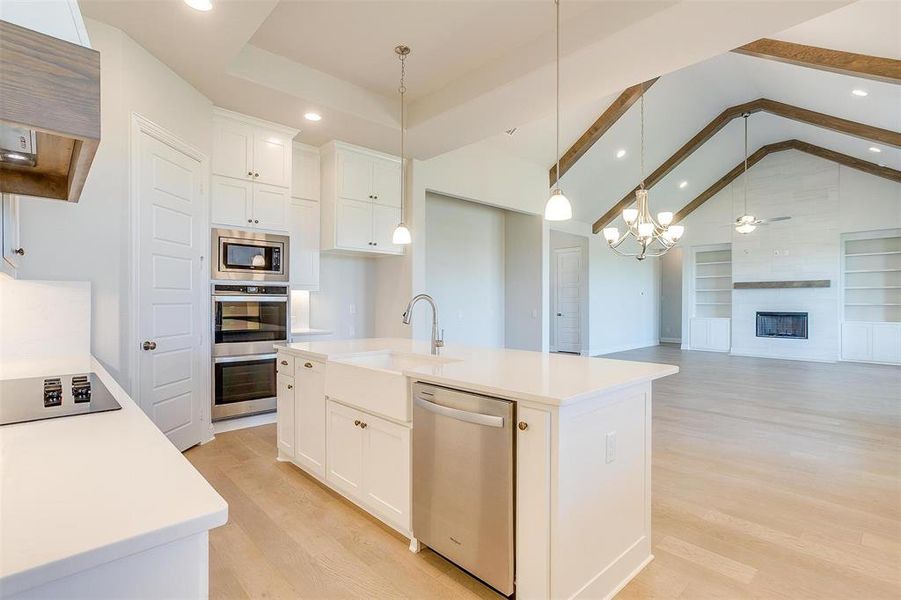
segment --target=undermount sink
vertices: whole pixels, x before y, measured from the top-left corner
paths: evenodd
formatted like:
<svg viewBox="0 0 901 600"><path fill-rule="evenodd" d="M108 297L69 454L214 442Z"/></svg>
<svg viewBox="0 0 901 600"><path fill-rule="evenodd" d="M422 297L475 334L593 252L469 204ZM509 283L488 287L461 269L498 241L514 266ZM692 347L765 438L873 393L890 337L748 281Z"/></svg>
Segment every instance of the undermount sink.
<svg viewBox="0 0 901 600"><path fill-rule="evenodd" d="M402 371L409 369L425 366L446 364L458 360L437 356L387 351L347 355L334 358L327 363L325 383L326 395L331 399L404 422L410 421L410 403L408 397L408 382Z"/></svg>
<svg viewBox="0 0 901 600"><path fill-rule="evenodd" d="M445 364L456 360L438 356L391 352L390 351L355 355L336 359L336 361L366 368L382 370L400 374L405 370L423 366Z"/></svg>

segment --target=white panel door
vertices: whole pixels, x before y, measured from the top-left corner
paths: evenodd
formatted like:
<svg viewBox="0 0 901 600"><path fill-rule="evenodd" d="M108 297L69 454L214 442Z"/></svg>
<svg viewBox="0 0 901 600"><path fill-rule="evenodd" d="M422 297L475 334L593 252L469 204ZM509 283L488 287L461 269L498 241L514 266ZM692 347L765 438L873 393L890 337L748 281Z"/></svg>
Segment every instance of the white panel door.
<svg viewBox="0 0 901 600"><path fill-rule="evenodd" d="M369 415L361 415L362 421L361 426L364 430L364 501L372 510L403 529L410 530L410 432L409 428Z"/></svg>
<svg viewBox="0 0 901 600"><path fill-rule="evenodd" d="M283 375L277 375L277 444L280 451L290 458L295 456L295 414L296 408L294 384L294 379Z"/></svg>
<svg viewBox="0 0 901 600"><path fill-rule="evenodd" d="M202 163L141 131L136 142L138 147L137 168L139 215L138 282L139 321L138 342L144 349L140 354L138 400L140 406L181 451L201 441L201 405L210 401L204 397L204 379L209 377L202 350L205 323L203 250L205 246L205 209L201 189L203 174Z"/></svg>
<svg viewBox="0 0 901 600"><path fill-rule="evenodd" d="M3 193L1 210L2 214L2 231L0 231L0 243L2 243L2 250L3 270L9 274L14 274L20 263L25 251L21 244L19 219L19 196Z"/></svg>
<svg viewBox="0 0 901 600"><path fill-rule="evenodd" d="M253 129L246 124L224 119L214 121L214 136L212 170L214 174L247 180L253 179Z"/></svg>
<svg viewBox="0 0 901 600"><path fill-rule="evenodd" d="M253 136L253 162L254 182L286 188L290 186L291 175L290 170L292 147L291 140L280 134L263 130L256 130Z"/></svg>
<svg viewBox="0 0 901 600"><path fill-rule="evenodd" d="M292 178L291 193L292 197L320 201L320 156L317 150L294 146L292 168Z"/></svg>
<svg viewBox="0 0 901 600"><path fill-rule="evenodd" d="M401 204L401 167L399 162L391 160L378 158L372 158L372 187L373 201L381 204L400 208Z"/></svg>
<svg viewBox="0 0 901 600"><path fill-rule="evenodd" d="M555 303L555 344L557 351L580 353L582 349L582 342L581 338L583 311L582 302L582 286L586 284L582 280L582 253L581 248L571 248L555 250L556 274L554 291Z"/></svg>
<svg viewBox="0 0 901 600"><path fill-rule="evenodd" d="M326 451L326 426L325 371L325 364L313 361L297 362L295 381L297 386L295 397L296 434L295 451L296 460L311 472L321 477L325 477Z"/></svg>
<svg viewBox="0 0 901 600"><path fill-rule="evenodd" d="M213 176L211 190L211 221L216 224L244 227L252 226L252 203L253 183L220 176Z"/></svg>
<svg viewBox="0 0 901 600"><path fill-rule="evenodd" d="M549 598L550 590L548 549L550 545L550 413L519 405L517 409L517 421L526 424L526 429L515 429L517 470L516 485L516 585L517 599Z"/></svg>
<svg viewBox="0 0 901 600"><path fill-rule="evenodd" d="M869 324L861 323L844 323L842 329L842 358L849 360L871 360L872 356L871 347L871 329Z"/></svg>
<svg viewBox="0 0 901 600"><path fill-rule="evenodd" d="M372 240L373 244L372 249L379 252L395 253L399 254L403 253L403 247L392 243L393 233L401 219L401 209L377 204L372 204Z"/></svg>
<svg viewBox="0 0 901 600"><path fill-rule="evenodd" d="M287 231L288 189L280 187L260 184L253 184L253 206L252 210L253 226L255 228L283 231Z"/></svg>
<svg viewBox="0 0 901 600"><path fill-rule="evenodd" d="M872 326L872 360L877 362L894 363L901 362L901 324L893 323L874 323Z"/></svg>
<svg viewBox="0 0 901 600"><path fill-rule="evenodd" d="M290 283L293 288L319 290L320 245L320 207L319 202L295 198L291 198L289 209L290 243Z"/></svg>
<svg viewBox="0 0 901 600"><path fill-rule="evenodd" d="M343 405L327 401L327 469L326 478L334 487L355 498L360 498L362 494L362 459L364 430L360 426L361 421L359 413Z"/></svg>
<svg viewBox="0 0 901 600"><path fill-rule="evenodd" d="M361 201L371 201L373 196L372 187L372 159L367 155L345 150L338 150L337 157L338 189L337 194L339 198L343 198Z"/></svg>
<svg viewBox="0 0 901 600"><path fill-rule="evenodd" d="M367 201L359 201L342 198L338 198L336 208L336 247L349 249L372 250L372 226L373 204Z"/></svg>

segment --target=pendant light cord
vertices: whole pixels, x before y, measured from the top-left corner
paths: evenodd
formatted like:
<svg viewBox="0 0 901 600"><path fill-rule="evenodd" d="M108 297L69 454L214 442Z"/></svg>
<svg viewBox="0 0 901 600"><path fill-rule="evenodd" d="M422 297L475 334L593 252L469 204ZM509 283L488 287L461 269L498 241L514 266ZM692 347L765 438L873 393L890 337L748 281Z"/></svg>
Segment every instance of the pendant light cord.
<svg viewBox="0 0 901 600"><path fill-rule="evenodd" d="M743 113L744 127L744 178L744 215L748 214L747 204L748 196L748 123L749 113Z"/></svg>
<svg viewBox="0 0 901 600"><path fill-rule="evenodd" d="M556 188L560 186L560 13L559 0L555 0L556 22L555 30L556 34L556 155L557 159L556 164Z"/></svg>
<svg viewBox="0 0 901 600"><path fill-rule="evenodd" d="M640 189L644 189L645 185L644 177L645 173L645 150L644 127L645 116L644 93L642 93L640 100L640 186L639 184Z"/></svg>
<svg viewBox="0 0 901 600"><path fill-rule="evenodd" d="M405 198L405 118L405 105L404 98L406 90L405 83L405 66L406 54L401 53L399 57L401 62L401 78L399 90L400 96L400 107L401 117L400 121L401 131L401 143L400 147L401 155L401 220L403 222L404 218Z"/></svg>

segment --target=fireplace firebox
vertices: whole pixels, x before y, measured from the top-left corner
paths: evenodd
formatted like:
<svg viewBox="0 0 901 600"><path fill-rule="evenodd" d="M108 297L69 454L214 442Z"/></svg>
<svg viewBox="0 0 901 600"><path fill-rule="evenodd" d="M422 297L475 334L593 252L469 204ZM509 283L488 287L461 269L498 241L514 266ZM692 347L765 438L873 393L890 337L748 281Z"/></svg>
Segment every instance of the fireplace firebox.
<svg viewBox="0 0 901 600"><path fill-rule="evenodd" d="M804 312L756 312L756 336L787 339L808 339L808 313Z"/></svg>

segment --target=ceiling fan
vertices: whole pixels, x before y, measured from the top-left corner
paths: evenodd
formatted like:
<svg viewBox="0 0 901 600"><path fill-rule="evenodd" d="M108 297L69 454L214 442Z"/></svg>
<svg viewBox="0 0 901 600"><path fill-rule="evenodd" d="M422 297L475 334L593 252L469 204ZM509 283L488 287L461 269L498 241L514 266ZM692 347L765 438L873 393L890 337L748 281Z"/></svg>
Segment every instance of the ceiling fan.
<svg viewBox="0 0 901 600"><path fill-rule="evenodd" d="M745 152L743 177L744 181L744 211L742 215L736 218L732 224L736 231L742 234L749 234L755 230L759 225L763 225L774 222L788 220L793 217L788 216L776 217L764 219L760 219L749 213L748 208L748 120L750 113L746 112L741 116L744 120L744 154Z"/></svg>

